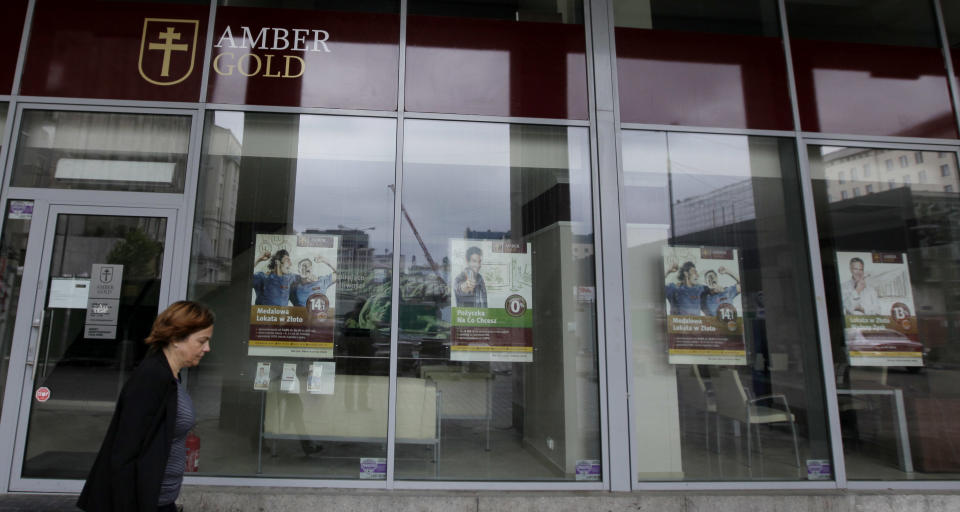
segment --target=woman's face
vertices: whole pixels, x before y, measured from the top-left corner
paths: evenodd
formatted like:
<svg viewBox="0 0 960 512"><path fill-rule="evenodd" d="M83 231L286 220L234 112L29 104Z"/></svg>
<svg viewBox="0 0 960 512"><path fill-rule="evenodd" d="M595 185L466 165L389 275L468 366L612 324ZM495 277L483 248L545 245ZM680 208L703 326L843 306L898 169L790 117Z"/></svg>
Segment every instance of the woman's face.
<svg viewBox="0 0 960 512"><path fill-rule="evenodd" d="M183 340L174 343L174 348L175 352L182 363L182 368L197 366L204 355L211 350L210 346L210 342L213 332L213 326L211 326L193 333Z"/></svg>

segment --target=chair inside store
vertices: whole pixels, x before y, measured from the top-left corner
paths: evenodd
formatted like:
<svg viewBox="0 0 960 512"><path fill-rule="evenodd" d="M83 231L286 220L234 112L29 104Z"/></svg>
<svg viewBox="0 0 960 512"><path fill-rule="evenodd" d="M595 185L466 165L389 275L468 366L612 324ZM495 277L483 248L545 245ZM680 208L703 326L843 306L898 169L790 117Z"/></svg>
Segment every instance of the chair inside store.
<svg viewBox="0 0 960 512"><path fill-rule="evenodd" d="M734 369L723 370L713 381L716 399L717 414L746 426L747 452L747 466L752 469L752 442L753 436L752 427L756 426L756 437L758 453L763 457L760 426L779 423L787 423L791 429L796 466L800 467L799 453L795 424L796 420L790 409L785 396L781 394L774 394L751 398L742 384L739 373ZM718 427L718 450L720 440Z"/></svg>

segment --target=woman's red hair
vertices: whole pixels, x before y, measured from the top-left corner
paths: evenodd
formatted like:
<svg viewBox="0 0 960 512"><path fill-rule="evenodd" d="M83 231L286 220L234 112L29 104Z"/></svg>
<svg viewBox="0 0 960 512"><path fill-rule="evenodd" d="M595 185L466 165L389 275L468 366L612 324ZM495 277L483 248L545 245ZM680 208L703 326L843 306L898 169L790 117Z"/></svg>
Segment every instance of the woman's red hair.
<svg viewBox="0 0 960 512"><path fill-rule="evenodd" d="M207 328L213 325L215 320L214 313L203 304L191 301L179 301L172 304L156 317L151 332L144 342L154 348L163 348L172 342L184 339L196 332Z"/></svg>

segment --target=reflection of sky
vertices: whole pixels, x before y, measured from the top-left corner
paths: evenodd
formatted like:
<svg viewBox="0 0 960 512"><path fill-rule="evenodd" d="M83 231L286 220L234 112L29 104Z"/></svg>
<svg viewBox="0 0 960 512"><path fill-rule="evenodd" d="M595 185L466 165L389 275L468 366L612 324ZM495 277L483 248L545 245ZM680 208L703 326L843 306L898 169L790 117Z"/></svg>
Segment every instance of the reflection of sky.
<svg viewBox="0 0 960 512"><path fill-rule="evenodd" d="M705 194L731 184L741 182L752 177L766 176L779 177L779 166L752 166L749 140L748 136L686 133L671 133L669 137L663 132L624 131L623 136L623 161L626 185L631 186L667 187L666 175L669 165L671 188L674 202ZM754 159L762 156L755 146Z"/></svg>
<svg viewBox="0 0 960 512"><path fill-rule="evenodd" d="M297 232L309 229L327 230L336 229L363 229L370 237L370 246L382 253L392 247L393 194L388 187L394 180L396 121L392 119L337 116L299 115L297 146L286 144L246 144L244 154L278 158L296 158L296 183L293 228ZM244 127L244 112L214 112L215 124L230 131L239 141L243 141Z"/></svg>
<svg viewBox="0 0 960 512"><path fill-rule="evenodd" d="M301 115L299 126L297 172L293 227L298 232L308 229L330 230L342 225L348 228L364 229L370 237L370 244L379 254L392 247L393 192L387 187L394 183L394 162L395 120L389 119Z"/></svg>
<svg viewBox="0 0 960 512"><path fill-rule="evenodd" d="M243 141L243 135L244 113L240 112L224 111L217 111L213 113L215 125L229 130L238 141Z"/></svg>
<svg viewBox="0 0 960 512"><path fill-rule="evenodd" d="M572 216L576 233L589 233L592 210L590 187L588 131L581 127L559 128L552 137L515 137L511 146L511 125L494 123L466 123L411 120L405 126L404 205L437 264L447 254L449 238L463 238L466 230L505 232L511 230L511 167L524 167L523 173L551 173L570 183ZM403 224L403 253L408 256L417 255L417 264L427 264L405 218Z"/></svg>

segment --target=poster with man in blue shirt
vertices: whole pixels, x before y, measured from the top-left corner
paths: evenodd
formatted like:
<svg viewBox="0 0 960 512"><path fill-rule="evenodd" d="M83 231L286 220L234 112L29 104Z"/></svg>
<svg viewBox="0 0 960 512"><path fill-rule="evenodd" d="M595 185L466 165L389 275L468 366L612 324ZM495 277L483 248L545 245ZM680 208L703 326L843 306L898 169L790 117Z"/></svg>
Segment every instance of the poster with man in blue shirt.
<svg viewBox="0 0 960 512"><path fill-rule="evenodd" d="M332 358L333 354L337 261L340 235L305 233L292 235L278 234L256 234L257 258L254 262L251 284L251 313L248 355L282 357ZM320 269L324 267L329 271L324 274Z"/></svg>
<svg viewBox="0 0 960 512"><path fill-rule="evenodd" d="M746 365L746 352L743 331L742 306L738 250L730 248L667 246L663 250L664 274L664 294L667 312L668 357L671 364L693 364Z"/></svg>

